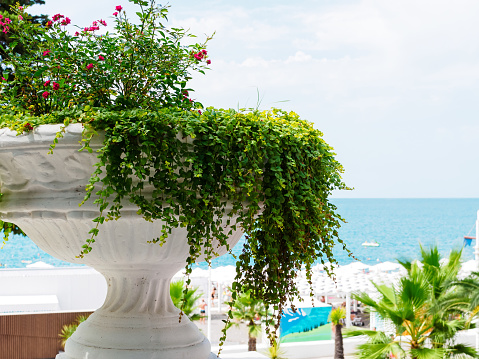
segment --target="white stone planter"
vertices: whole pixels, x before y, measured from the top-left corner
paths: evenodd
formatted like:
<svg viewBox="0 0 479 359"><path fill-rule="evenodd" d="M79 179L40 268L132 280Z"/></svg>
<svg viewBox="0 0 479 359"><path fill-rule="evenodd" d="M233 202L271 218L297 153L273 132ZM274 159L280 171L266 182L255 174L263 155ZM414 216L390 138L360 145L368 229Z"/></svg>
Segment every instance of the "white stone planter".
<svg viewBox="0 0 479 359"><path fill-rule="evenodd" d="M93 267L104 275L108 284L108 293L104 304L85 322L81 324L73 336L67 342L64 353L56 357L60 359L176 359L185 358L206 359L215 357L211 352L210 343L184 315L179 323L179 311L173 304L169 295L169 284L173 275L184 266L189 250L186 240L186 230L182 228L175 229L162 247L146 243L160 233L162 221L148 223L136 214L137 208L125 208L121 220L105 222L100 228L100 232L92 251L83 258L77 258L93 224L91 220L98 215L97 207L90 201L79 207L85 193L84 189L97 158L85 151L79 152L82 127L77 124L70 125L51 156L47 154L49 146L60 126L52 125L40 126L31 133L19 136L7 129L0 129L0 172L1 190L4 195L0 204L0 215L3 220L15 223L43 250L60 259L70 262L86 264ZM239 240L242 232L236 231L229 240L232 247Z"/></svg>

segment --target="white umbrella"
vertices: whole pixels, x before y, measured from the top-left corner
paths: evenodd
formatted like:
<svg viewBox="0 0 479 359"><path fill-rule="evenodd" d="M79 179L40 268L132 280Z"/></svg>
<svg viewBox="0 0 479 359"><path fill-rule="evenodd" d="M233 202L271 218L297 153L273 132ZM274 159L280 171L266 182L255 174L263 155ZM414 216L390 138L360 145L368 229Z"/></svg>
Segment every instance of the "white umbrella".
<svg viewBox="0 0 479 359"><path fill-rule="evenodd" d="M359 261L355 261L355 262L350 263L346 265L342 266L342 268L347 268L345 267L352 269L361 271L370 268L370 266Z"/></svg>
<svg viewBox="0 0 479 359"><path fill-rule="evenodd" d="M198 267L193 269L190 275L190 277L205 277L205 278L209 277L209 275L208 270L204 270Z"/></svg>
<svg viewBox="0 0 479 359"><path fill-rule="evenodd" d="M36 269L43 268L54 268L54 266L46 263L42 261L39 261L34 263L26 265L27 268L38 268Z"/></svg>
<svg viewBox="0 0 479 359"><path fill-rule="evenodd" d="M212 281L217 282L233 282L234 279L236 275L236 267L231 265L227 265L227 266L218 267L214 269L212 269L211 273L211 277Z"/></svg>
<svg viewBox="0 0 479 359"><path fill-rule="evenodd" d="M402 266L398 263L394 263L389 261L386 261L373 266L372 269L376 271L391 271L399 269Z"/></svg>
<svg viewBox="0 0 479 359"><path fill-rule="evenodd" d="M477 267L477 261L473 260L470 260L462 264L461 269L462 271L466 272L479 271L479 270Z"/></svg>

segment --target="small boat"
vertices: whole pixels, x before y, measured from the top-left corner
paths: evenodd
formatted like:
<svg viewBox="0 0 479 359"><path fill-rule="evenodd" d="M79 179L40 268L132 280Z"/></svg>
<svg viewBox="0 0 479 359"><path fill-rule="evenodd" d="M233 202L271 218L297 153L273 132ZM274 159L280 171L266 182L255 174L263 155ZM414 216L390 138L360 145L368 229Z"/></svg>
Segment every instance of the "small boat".
<svg viewBox="0 0 479 359"><path fill-rule="evenodd" d="M377 247L381 245L376 241L372 242L371 242L366 241L362 243L362 246L373 247Z"/></svg>

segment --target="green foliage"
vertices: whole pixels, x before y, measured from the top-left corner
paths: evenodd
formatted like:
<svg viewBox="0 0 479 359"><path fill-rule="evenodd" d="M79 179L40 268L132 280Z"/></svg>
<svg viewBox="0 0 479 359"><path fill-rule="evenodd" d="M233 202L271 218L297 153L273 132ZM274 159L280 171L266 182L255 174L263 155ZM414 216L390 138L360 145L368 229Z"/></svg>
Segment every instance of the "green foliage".
<svg viewBox="0 0 479 359"><path fill-rule="evenodd" d="M264 353L268 358L273 359L287 359L285 355L285 351L280 347L280 341L275 338L274 338L272 343L270 346Z"/></svg>
<svg viewBox="0 0 479 359"><path fill-rule="evenodd" d="M98 151L98 163L87 187L85 201L95 194L99 211L91 237L86 240L81 256L85 255L93 249L96 234L104 221L121 218L122 201L131 201L139 207L138 213L148 221L158 219L165 221L164 228L152 242L162 245L173 228L186 227L191 251L186 263L187 273L191 273L191 265L204 253L208 261L215 256L214 238L223 246L228 246L227 239L234 228L242 228L246 234L246 244L237 262L237 276L232 288L233 299L237 299L235 292L242 288L280 313L285 302L299 293L294 280L297 271L304 265L310 279L312 265L317 261L335 262L332 249L336 243L346 247L337 234L342 220L328 197L334 189L345 189L341 179L342 166L335 160L331 147L323 141L321 132L292 112L287 113L279 110L244 112L209 108L202 113L175 108L164 108L154 111L137 109L120 111L112 111L101 108L92 108L87 110L69 109L37 117L20 113L8 112L0 114L0 125L24 132L27 123L35 126L43 122L71 123L80 121L85 127L84 149L89 150L89 139L95 131L103 130L105 135L104 146ZM149 194L143 190L147 185L154 189Z"/></svg>
<svg viewBox="0 0 479 359"><path fill-rule="evenodd" d="M233 301L232 306L232 317L236 320L235 324L240 323L238 322L243 321L247 323L249 336L257 338L261 331L261 321L264 321L267 316L267 312L264 305L262 301L252 297L250 292L243 292L238 295L236 300Z"/></svg>
<svg viewBox="0 0 479 359"><path fill-rule="evenodd" d="M141 9L137 14L137 23L130 21L122 9L114 16L115 32L98 35L100 27L106 26L106 21L100 20L72 34L69 17L58 14L43 26L31 22L31 16L22 8L13 9L15 16L9 26L9 33L14 41L0 47L9 55L4 62L3 76L4 80L0 81L0 104L7 103L38 115L65 108L94 106L115 109L143 108L148 109L170 106L188 108L197 107L188 96L191 90L187 86L191 71L203 72L209 62L204 43L184 46L181 42L191 35L182 29L168 29L162 23L167 20L168 7L157 6L153 0L149 6L139 5ZM15 46L23 43L24 49L22 56L15 55Z"/></svg>
<svg viewBox="0 0 479 359"><path fill-rule="evenodd" d="M232 287L233 301L238 299L237 293L244 291L273 310L278 326L284 304L299 295L295 282L296 272L304 267L311 285L311 267L316 261L336 263L332 248L338 244L351 255L337 233L342 221L329 197L334 189L347 189L341 179L342 167L336 160L332 149L322 138L322 133L294 113L273 109L269 111L240 111L216 109L197 110L201 105L190 101L187 84L191 71L203 72L208 62L205 44L181 45L181 40L190 35L181 29L168 29L161 23L166 20L167 8L143 1L130 0L140 6L137 24L130 21L121 9L115 17L115 32L96 36L102 20L72 35L67 31L69 19L59 13L45 26L33 25L24 9L16 9L17 21L12 22L16 38L29 49L22 57L14 55L5 63L7 67L0 88L0 126L15 129L19 134L31 132L37 125L51 123L82 123L85 129L81 149L91 152L90 140L99 130L105 135L103 145L97 154L98 162L86 188L85 200L98 204L98 215L79 256L83 257L92 250L103 221L120 219L124 202L132 202L146 221L161 220L166 224L151 244L163 245L173 228L186 227L190 254L185 264L187 276L191 273L193 263L203 254L208 262L218 253L215 241L229 250L227 240L234 230L241 229L246 233L246 243L236 265L237 275ZM52 151L63 135L60 131L51 146ZM10 44L4 50L11 53L16 45Z"/></svg>
<svg viewBox="0 0 479 359"><path fill-rule="evenodd" d="M458 295L460 298L464 298L464 300L454 301L449 302L454 306L463 308L469 317L467 323L469 326L471 321L475 318L479 316L479 272L472 272L470 276L461 280L452 281L451 285L455 287L459 291Z"/></svg>
<svg viewBox="0 0 479 359"><path fill-rule="evenodd" d="M61 339L61 345L63 349L65 345L67 340L71 337L76 330L80 324L88 319L88 316L80 315L82 316L78 316L74 323L69 324L63 326L59 336Z"/></svg>
<svg viewBox="0 0 479 359"><path fill-rule="evenodd" d="M333 309L330 314L329 321L331 321L335 326L338 325L342 324L341 320L346 318L346 312L345 308L341 307L339 307L334 309Z"/></svg>
<svg viewBox="0 0 479 359"><path fill-rule="evenodd" d="M196 313L192 313L199 307L196 304L198 300L202 295L197 293L198 287L190 288L185 287L185 284L183 280L179 280L170 283L170 295L174 305L178 308L180 308L183 314L185 314L191 321L195 321L201 318L200 314Z"/></svg>
<svg viewBox="0 0 479 359"><path fill-rule="evenodd" d="M30 6L35 4L40 5L46 2L43 0L2 0L0 3L0 13L3 17L2 22L5 22L5 18L8 18L14 21L18 19L16 15L10 12L11 8L19 5L22 6ZM3 68L3 62L7 55L2 49L2 45L4 48L14 41L12 37L13 30L9 29L9 31L5 32L3 31L4 27L0 25L0 69ZM33 22L38 24L46 22L46 15L41 15L39 16L33 16L30 20ZM14 52L20 55L24 52L24 47L20 44L18 44L15 49Z"/></svg>
<svg viewBox="0 0 479 359"><path fill-rule="evenodd" d="M247 326L249 339L248 350L251 351L256 351L256 338L261 334L261 322L268 323L268 312L262 300L256 298L251 295L251 291L241 291L231 303L232 309L230 312L230 319L235 319L235 322L229 322L225 328L223 333L226 338L226 330L232 325L239 325L240 322L245 322ZM270 338L272 346L275 338Z"/></svg>
<svg viewBox="0 0 479 359"><path fill-rule="evenodd" d="M396 331L392 337L401 336L401 339L392 339L384 333L358 329L347 331L346 336L368 335L369 341L358 348L361 358L384 358L384 355L394 354L399 358L475 358L479 357L473 348L467 346L454 344L455 337L459 330L467 329L467 323L463 316L467 307L464 295L455 289L454 283L460 268L461 251L452 251L449 256L448 261L444 264L439 263L441 258L437 248L424 249L421 245L421 265L415 262L405 261L398 261L407 271L407 276L402 278L397 286L375 285L379 293L379 300L374 299L365 293L356 293L355 298L374 309L382 318L390 320L394 324ZM407 345L401 348L401 341Z"/></svg>

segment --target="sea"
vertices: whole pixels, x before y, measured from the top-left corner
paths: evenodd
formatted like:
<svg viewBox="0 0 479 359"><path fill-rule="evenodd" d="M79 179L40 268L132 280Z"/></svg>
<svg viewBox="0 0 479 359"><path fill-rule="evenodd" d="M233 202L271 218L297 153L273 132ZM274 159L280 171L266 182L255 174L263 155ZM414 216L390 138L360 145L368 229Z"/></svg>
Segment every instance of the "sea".
<svg viewBox="0 0 479 359"><path fill-rule="evenodd" d="M381 262L399 259L419 259L420 245L427 247L437 245L442 255L447 256L451 249L463 247L465 234L475 236L475 223L479 206L479 198L443 199L331 199L338 211L345 221L339 231L340 238L344 241L355 257L366 264L373 265ZM23 268L31 263L42 261L57 267L78 266L57 259L44 252L28 238L14 235L0 250L0 268ZM350 263L354 260L340 246L336 246L334 253L336 260L342 265ZM234 255L227 254L212 261L212 268L235 264ZM474 258L475 239L470 246L466 246L463 251L463 260L466 261ZM231 252L236 255L240 254L244 241L243 237ZM361 244L366 241L379 243L379 247L366 247ZM206 269L207 263L200 263L195 266Z"/></svg>

